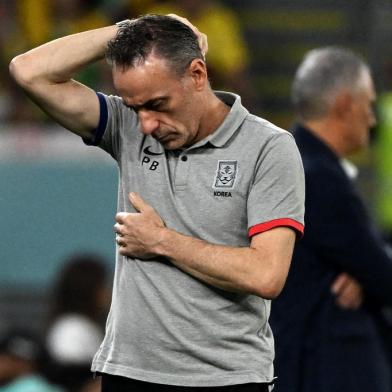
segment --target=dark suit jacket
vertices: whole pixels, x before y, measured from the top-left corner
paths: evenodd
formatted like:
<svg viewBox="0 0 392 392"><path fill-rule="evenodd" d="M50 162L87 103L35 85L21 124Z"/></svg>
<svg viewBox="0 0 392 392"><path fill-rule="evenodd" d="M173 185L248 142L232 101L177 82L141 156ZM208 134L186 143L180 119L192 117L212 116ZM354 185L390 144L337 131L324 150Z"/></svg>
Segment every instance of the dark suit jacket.
<svg viewBox="0 0 392 392"><path fill-rule="evenodd" d="M303 160L306 185L305 220L305 235L296 245L288 279L282 294L272 303L271 324L276 343L275 371L278 378L274 392L391 392L390 376L384 347L377 325L375 315L377 308L384 304L392 304L392 262L386 252L383 240L371 221L364 206L351 181L342 168L339 158L319 139L308 130L298 124L293 132ZM359 310L344 310L338 306L330 288L337 275L342 272L347 272L358 280L364 289L367 301Z"/></svg>

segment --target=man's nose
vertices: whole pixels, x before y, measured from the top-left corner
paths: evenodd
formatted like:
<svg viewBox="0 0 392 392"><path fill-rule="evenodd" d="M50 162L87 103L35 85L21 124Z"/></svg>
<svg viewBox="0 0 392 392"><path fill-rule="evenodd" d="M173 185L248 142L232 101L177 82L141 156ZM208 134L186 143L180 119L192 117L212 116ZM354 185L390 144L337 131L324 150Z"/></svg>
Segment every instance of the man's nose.
<svg viewBox="0 0 392 392"><path fill-rule="evenodd" d="M148 135L152 134L159 126L159 121L154 114L149 111L145 110L140 110L138 113L140 123L143 134Z"/></svg>

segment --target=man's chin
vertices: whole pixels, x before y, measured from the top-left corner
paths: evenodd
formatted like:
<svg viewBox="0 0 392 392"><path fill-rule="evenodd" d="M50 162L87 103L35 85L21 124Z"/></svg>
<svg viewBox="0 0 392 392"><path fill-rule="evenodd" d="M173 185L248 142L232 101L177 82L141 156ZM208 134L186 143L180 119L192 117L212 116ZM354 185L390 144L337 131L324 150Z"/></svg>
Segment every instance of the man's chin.
<svg viewBox="0 0 392 392"><path fill-rule="evenodd" d="M179 149L184 147L184 144L182 140L177 138L172 137L171 139L170 137L165 139L159 140L160 144L161 143L165 150L174 150Z"/></svg>
<svg viewBox="0 0 392 392"><path fill-rule="evenodd" d="M183 144L178 142L179 141L173 140L171 140L167 142L161 142L161 143L165 150L177 150L183 147Z"/></svg>

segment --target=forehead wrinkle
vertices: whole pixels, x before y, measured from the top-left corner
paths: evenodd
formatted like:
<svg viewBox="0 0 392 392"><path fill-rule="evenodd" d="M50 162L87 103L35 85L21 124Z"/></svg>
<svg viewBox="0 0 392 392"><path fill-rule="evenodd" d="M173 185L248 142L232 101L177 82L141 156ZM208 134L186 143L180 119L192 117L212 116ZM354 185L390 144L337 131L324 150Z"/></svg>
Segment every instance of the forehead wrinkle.
<svg viewBox="0 0 392 392"><path fill-rule="evenodd" d="M178 79L172 75L172 71L165 60L158 58L154 58L149 57L142 64L135 66L128 67L124 69L113 68L112 73L115 84L120 78L122 83L127 83L128 75L133 74L131 78L135 80L140 79L145 79L145 82L152 81L150 80L159 76L159 80L174 80Z"/></svg>
<svg viewBox="0 0 392 392"><path fill-rule="evenodd" d="M167 96L157 96L157 97L149 99L146 101L142 103L138 104L131 104L127 103L128 106L132 106L133 109L138 110L141 108L151 105L157 101L166 101L170 98Z"/></svg>

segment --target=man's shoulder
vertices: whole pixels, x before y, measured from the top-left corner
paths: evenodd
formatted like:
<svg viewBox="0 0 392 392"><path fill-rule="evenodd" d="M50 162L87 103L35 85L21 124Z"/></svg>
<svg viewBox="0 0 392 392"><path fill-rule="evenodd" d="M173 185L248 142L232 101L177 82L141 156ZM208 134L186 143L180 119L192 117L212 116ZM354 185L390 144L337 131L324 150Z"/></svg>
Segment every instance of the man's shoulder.
<svg viewBox="0 0 392 392"><path fill-rule="evenodd" d="M307 177L307 182L314 180L317 183L333 182L334 184L346 182L347 180L341 167L338 163L332 160L326 159L321 155L314 154L310 153L304 153L300 150L301 156L306 177Z"/></svg>
<svg viewBox="0 0 392 392"><path fill-rule="evenodd" d="M117 118L122 117L128 118L134 121L137 117L136 113L128 107L125 104L122 98L118 96L114 95L108 95L101 93L97 94L102 97L105 101L108 113L109 116ZM101 109L105 109L102 106L101 104Z"/></svg>
<svg viewBox="0 0 392 392"><path fill-rule="evenodd" d="M106 110L107 123L111 126L112 130L121 133L137 127L138 121L138 117L135 111L130 108L126 105L121 97L114 95L110 95L100 94L105 99L106 105L106 109L101 104L101 117ZM126 132L127 136L130 132Z"/></svg>
<svg viewBox="0 0 392 392"><path fill-rule="evenodd" d="M292 131L295 142L300 152L304 167L305 172L308 176L312 175L317 177L321 180L326 177L341 177L343 173L341 165L338 158L330 149L330 148L304 128L296 126Z"/></svg>
<svg viewBox="0 0 392 392"><path fill-rule="evenodd" d="M272 141L278 141L286 139L291 139L289 143L295 144L291 133L283 129L264 118L251 113L242 105L240 96L234 93L223 91L214 91L215 95L231 108L230 112L225 120L225 131L231 130L230 136L234 135L236 136L230 140L235 140L242 145L245 144L247 145L252 144L260 149L261 149L267 144Z"/></svg>
<svg viewBox="0 0 392 392"><path fill-rule="evenodd" d="M323 153L324 152L317 149L305 148L295 140L297 144L303 162L305 173L308 175L312 175L320 177L320 179L323 177L339 177L343 174L343 170L338 160L331 156Z"/></svg>
<svg viewBox="0 0 392 392"><path fill-rule="evenodd" d="M301 154L302 161L304 169L305 177L307 201L307 207L314 205L323 208L328 205L336 203L335 206L347 203L347 200L352 198L353 194L353 186L350 180L341 165L338 161L331 160L322 155L308 154Z"/></svg>
<svg viewBox="0 0 392 392"><path fill-rule="evenodd" d="M292 134L276 125L266 119L256 115L249 113L246 117L243 123L242 127L245 133L246 132L250 134L248 135L266 141L276 138L283 137L287 137L294 140Z"/></svg>

